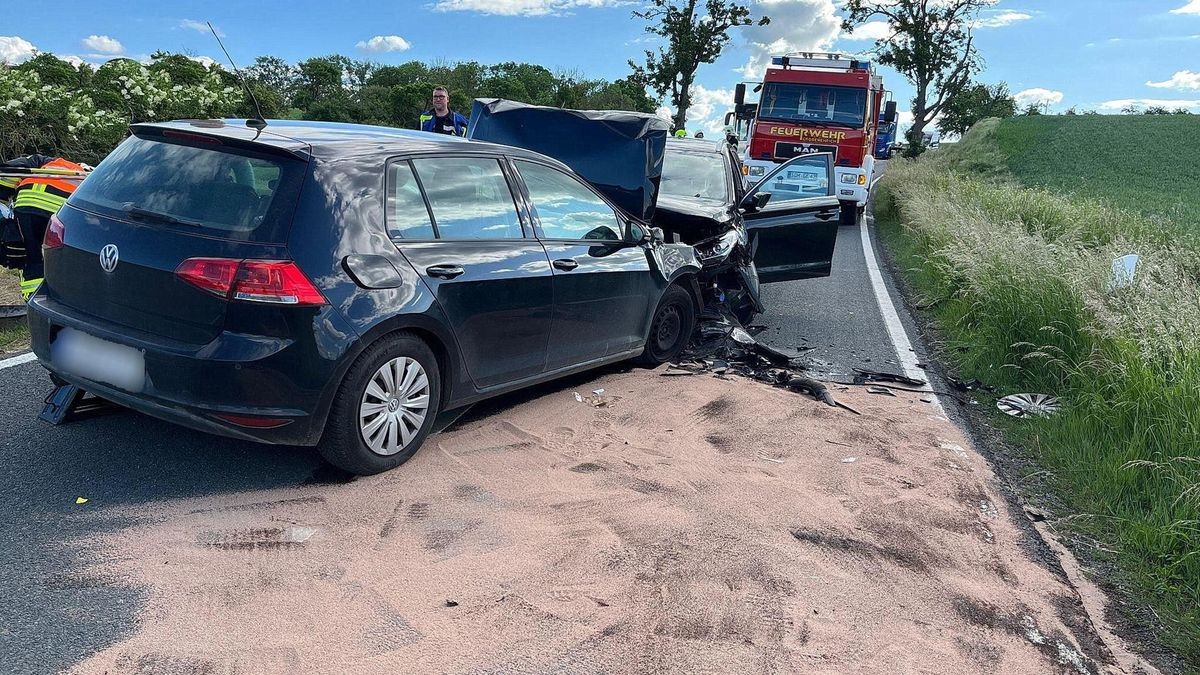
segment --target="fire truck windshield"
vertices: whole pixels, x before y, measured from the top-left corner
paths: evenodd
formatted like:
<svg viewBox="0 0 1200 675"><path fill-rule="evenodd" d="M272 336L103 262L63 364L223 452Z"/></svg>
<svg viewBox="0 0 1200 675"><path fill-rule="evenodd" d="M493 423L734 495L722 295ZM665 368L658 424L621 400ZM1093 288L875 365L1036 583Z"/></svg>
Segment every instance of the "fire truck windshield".
<svg viewBox="0 0 1200 675"><path fill-rule="evenodd" d="M758 112L758 118L783 121L824 123L859 128L864 127L867 92L866 88L858 88L794 83L773 82L765 84L761 97Z"/></svg>

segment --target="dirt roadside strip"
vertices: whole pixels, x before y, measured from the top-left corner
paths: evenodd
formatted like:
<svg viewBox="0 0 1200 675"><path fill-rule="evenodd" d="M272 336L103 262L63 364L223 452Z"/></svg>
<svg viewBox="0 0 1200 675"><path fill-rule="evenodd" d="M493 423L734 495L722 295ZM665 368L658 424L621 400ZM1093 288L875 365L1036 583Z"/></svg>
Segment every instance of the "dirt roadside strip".
<svg viewBox="0 0 1200 675"><path fill-rule="evenodd" d="M149 597L137 633L77 666L77 673L192 672L888 672L963 673L1140 672L1139 665L1116 665L1066 578L1033 560L986 463L962 433L917 394L872 395L859 388L836 392L862 417L762 384L700 376L677 378L634 370L597 378L611 402L604 408L577 402L571 390L553 393L434 437L410 463L388 474L347 483L184 500L127 511L145 523L94 542L105 555L77 581L143 585ZM78 517L111 517L116 508Z"/></svg>

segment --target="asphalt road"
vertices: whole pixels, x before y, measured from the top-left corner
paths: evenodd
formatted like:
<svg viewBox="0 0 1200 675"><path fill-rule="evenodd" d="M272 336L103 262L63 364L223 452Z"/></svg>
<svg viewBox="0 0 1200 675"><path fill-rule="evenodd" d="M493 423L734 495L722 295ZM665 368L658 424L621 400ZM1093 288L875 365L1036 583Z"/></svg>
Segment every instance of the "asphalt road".
<svg viewBox="0 0 1200 675"><path fill-rule="evenodd" d="M142 599L139 590L123 580L96 576L87 567L107 554L81 545L91 535L130 524L121 518L100 515L122 505L140 505L164 500L344 480L310 449L264 446L200 434L131 412L121 412L56 427L37 420L43 398L51 388L45 373L35 362L0 370L0 425L4 435L0 443L0 621L0 663L6 673L56 672L131 633ZM853 366L894 370L896 360L866 274L859 226L841 227L835 252L834 273L830 278L764 286L764 301L770 309L755 322L768 327L760 337L769 344L813 348L805 352L817 373L846 374ZM532 395L528 392L486 403L485 412L503 411L505 405Z"/></svg>

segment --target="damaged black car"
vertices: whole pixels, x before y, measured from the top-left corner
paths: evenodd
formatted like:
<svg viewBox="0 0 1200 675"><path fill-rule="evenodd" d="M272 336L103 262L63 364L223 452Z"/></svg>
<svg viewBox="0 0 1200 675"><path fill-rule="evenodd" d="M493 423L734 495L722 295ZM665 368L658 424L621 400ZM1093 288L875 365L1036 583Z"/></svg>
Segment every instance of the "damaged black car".
<svg viewBox="0 0 1200 675"><path fill-rule="evenodd" d="M829 276L837 236L839 204L833 192L833 157L828 154L806 155L789 160L749 189L744 182L741 163L733 147L722 141L667 138L658 164L654 144L623 143L611 137L610 123L636 114L604 111L584 111L541 107L500 99L476 100L468 137L526 148L557 158L648 225L662 229L666 241L692 244L703 266L698 278L704 305L723 305L744 324L764 310L759 292L759 284Z"/></svg>

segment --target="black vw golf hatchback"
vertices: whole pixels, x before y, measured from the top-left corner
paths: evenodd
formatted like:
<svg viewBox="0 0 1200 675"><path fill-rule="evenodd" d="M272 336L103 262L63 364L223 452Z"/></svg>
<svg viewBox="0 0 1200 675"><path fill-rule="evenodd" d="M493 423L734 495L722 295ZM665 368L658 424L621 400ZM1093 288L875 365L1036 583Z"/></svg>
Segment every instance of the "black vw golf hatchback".
<svg viewBox="0 0 1200 675"><path fill-rule="evenodd" d="M416 453L440 411L573 372L635 357L653 364L676 356L692 330L699 301L698 266L692 246L664 243L643 220L629 215L560 162L528 150L417 132L353 125L273 121L261 132L235 120L133 125L132 135L95 169L53 220L45 238L46 281L29 303L33 350L54 377L141 412L207 432L268 443L315 445L332 464L365 475L395 467Z"/></svg>
<svg viewBox="0 0 1200 675"><path fill-rule="evenodd" d="M141 125L88 176L51 222L43 244L47 278L29 303L33 351L52 375L111 401L191 428L261 442L317 446L327 460L353 473L376 473L401 464L418 450L440 412L553 378L634 357L652 365L675 357L688 341L703 299L701 264L692 245L665 243L646 215L613 205L639 192L588 182L563 163L528 149L383 127L274 121L260 131L238 120L198 120ZM653 206L657 180L640 203ZM647 174L638 169L631 182L646 184Z"/></svg>

